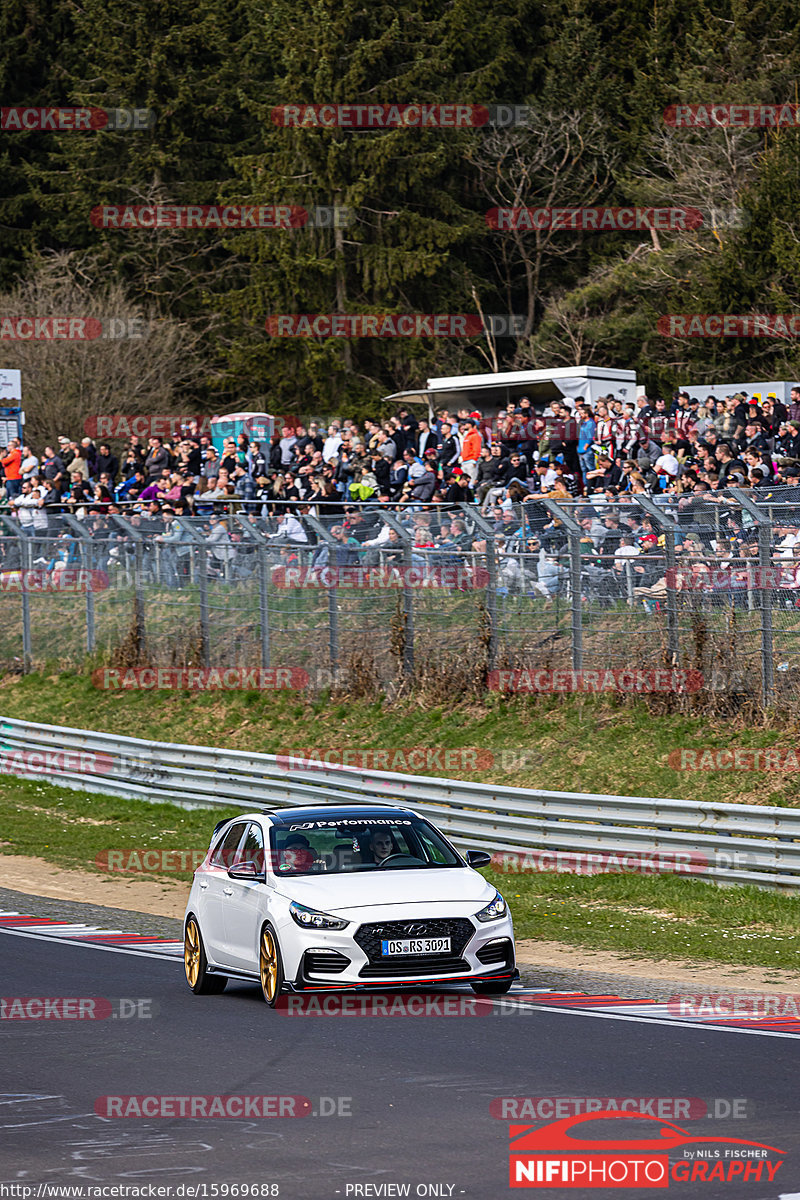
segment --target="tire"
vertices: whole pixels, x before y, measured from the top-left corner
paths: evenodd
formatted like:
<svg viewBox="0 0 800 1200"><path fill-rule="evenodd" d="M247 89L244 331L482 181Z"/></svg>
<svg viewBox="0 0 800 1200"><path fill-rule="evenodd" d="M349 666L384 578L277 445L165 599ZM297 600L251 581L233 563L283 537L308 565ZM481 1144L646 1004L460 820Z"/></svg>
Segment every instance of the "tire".
<svg viewBox="0 0 800 1200"><path fill-rule="evenodd" d="M190 916L186 922L184 942L184 964L187 984L193 993L199 995L220 994L226 987L227 977L223 975L214 975L209 973L207 960L198 923L194 916Z"/></svg>
<svg viewBox="0 0 800 1200"><path fill-rule="evenodd" d="M282 991L284 978L281 954L276 934L271 924L265 924L262 929L259 945L259 973L263 997L266 1003L272 1008L276 1006Z"/></svg>
<svg viewBox="0 0 800 1200"><path fill-rule="evenodd" d="M472 990L478 995L505 995L510 989L513 982L513 978L477 981L471 983Z"/></svg>

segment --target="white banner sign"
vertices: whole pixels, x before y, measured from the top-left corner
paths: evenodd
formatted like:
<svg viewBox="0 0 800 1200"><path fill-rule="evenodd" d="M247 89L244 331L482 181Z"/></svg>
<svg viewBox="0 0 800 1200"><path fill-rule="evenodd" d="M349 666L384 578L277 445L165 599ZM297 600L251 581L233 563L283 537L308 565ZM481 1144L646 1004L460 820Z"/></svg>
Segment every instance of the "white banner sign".
<svg viewBox="0 0 800 1200"><path fill-rule="evenodd" d="M21 371L0 369L0 406L19 406L21 402Z"/></svg>

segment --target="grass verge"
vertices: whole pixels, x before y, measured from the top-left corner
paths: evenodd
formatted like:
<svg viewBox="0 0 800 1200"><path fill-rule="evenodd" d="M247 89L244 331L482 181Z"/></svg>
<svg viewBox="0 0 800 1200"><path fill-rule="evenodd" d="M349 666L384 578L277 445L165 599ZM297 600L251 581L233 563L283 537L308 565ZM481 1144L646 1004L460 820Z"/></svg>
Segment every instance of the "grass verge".
<svg viewBox="0 0 800 1200"><path fill-rule="evenodd" d="M607 696L519 696L508 698L490 693L482 703L459 701L433 707L407 696L396 702L343 699L324 693L317 698L294 692L222 692L196 693L153 691L97 692L88 676L69 671L48 675L8 676L0 681L0 715L144 738L273 753L297 751L396 750L391 769L407 771L401 753L420 747L475 751L473 769L468 756L438 765L435 760L413 772L522 787L793 807L800 805L800 770L678 769L669 762L674 751L712 747L722 750L791 747L799 743L800 726L792 722L756 724L744 717L714 718L699 710L696 714L657 712L652 702Z"/></svg>

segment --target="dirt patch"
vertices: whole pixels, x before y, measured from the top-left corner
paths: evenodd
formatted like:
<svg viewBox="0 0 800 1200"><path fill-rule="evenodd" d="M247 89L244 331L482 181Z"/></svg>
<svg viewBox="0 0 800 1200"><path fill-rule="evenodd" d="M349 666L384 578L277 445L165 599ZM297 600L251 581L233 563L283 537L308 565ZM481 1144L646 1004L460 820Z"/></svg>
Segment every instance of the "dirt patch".
<svg viewBox="0 0 800 1200"><path fill-rule="evenodd" d="M668 911L642 906L628 906L605 900L578 900L575 905L584 909L605 910L615 913L626 913L639 916L652 916L657 918L683 922L692 921L699 918L688 918Z"/></svg>
<svg viewBox="0 0 800 1200"><path fill-rule="evenodd" d="M567 946L556 942L529 940L517 942L517 960L520 965L622 975L645 980L668 980L678 983L696 985L697 991L733 989L797 994L800 990L800 975L787 970L674 960L654 960Z"/></svg>
<svg viewBox="0 0 800 1200"><path fill-rule="evenodd" d="M112 825L119 824L115 819L102 820L90 817L69 815L58 809L50 809L28 804L20 803L18 807L26 811L53 817L69 824L87 824L95 826Z"/></svg>
<svg viewBox="0 0 800 1200"><path fill-rule="evenodd" d="M112 878L75 869L62 868L38 858L12 855L0 855L0 885L31 895L89 903L167 917L183 918L190 889L189 882L164 879L148 879Z"/></svg>

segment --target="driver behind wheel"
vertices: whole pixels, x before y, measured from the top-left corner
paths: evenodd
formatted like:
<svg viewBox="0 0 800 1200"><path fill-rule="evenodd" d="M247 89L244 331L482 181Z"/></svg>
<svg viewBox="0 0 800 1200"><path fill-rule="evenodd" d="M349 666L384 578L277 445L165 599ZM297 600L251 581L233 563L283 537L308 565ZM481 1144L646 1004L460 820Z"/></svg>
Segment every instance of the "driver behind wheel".
<svg viewBox="0 0 800 1200"><path fill-rule="evenodd" d="M394 854L400 853L390 830L383 828L378 828L371 833L369 844L369 851L372 857L367 861L372 861L378 865Z"/></svg>

